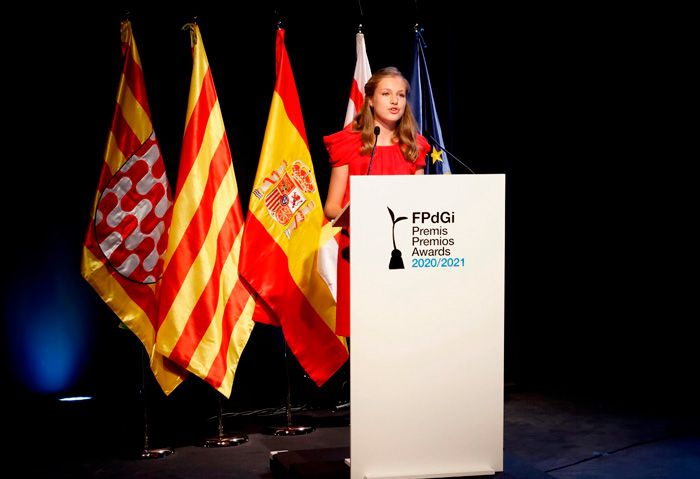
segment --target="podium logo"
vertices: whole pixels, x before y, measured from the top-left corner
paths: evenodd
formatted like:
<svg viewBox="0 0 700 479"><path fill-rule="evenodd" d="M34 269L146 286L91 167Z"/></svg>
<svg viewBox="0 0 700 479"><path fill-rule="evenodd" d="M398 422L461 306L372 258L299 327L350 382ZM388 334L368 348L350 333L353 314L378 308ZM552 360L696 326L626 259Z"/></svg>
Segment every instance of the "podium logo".
<svg viewBox="0 0 700 479"><path fill-rule="evenodd" d="M396 244L395 235L395 227L397 222L408 219L407 217L403 216L396 218L394 213L391 208L387 207L392 223L392 236L393 250L391 251L391 255L389 265L389 269L405 269L402 257L401 251L397 248Z"/></svg>

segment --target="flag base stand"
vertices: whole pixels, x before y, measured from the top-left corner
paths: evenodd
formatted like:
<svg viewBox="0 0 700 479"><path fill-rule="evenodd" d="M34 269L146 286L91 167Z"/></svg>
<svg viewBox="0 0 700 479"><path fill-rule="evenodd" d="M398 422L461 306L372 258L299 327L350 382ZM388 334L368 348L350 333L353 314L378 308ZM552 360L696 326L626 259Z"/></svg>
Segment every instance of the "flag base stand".
<svg viewBox="0 0 700 479"><path fill-rule="evenodd" d="M153 459L162 458L170 455L174 453L173 449L169 448L159 448L155 449L143 449L140 454L140 459Z"/></svg>
<svg viewBox="0 0 700 479"><path fill-rule="evenodd" d="M156 459L166 457L171 455L175 452L171 447L158 448L150 448L149 429L149 417L147 404L148 400L146 392L146 374L148 361L149 361L144 348L141 348L141 388L140 393L143 403L144 435L143 447L139 455L139 459Z"/></svg>
<svg viewBox="0 0 700 479"><path fill-rule="evenodd" d="M266 435L285 436L294 436L308 434L316 430L311 426L293 426L291 416L291 393L289 367L289 361L286 340L285 342L284 354L285 360L285 366L287 382L286 411L287 426L269 426L264 428L261 432Z"/></svg>
<svg viewBox="0 0 700 479"><path fill-rule="evenodd" d="M312 432L316 429L311 426L285 426L275 427L271 426L263 429L263 434L279 436L293 436L307 434Z"/></svg>
<svg viewBox="0 0 700 479"><path fill-rule="evenodd" d="M248 441L248 437L245 434L240 436L223 436L219 437L209 438L204 441L203 447L213 448L214 447L226 447L235 446L243 444Z"/></svg>
<svg viewBox="0 0 700 479"><path fill-rule="evenodd" d="M237 446L248 442L248 436L244 434L234 435L224 435L223 420L221 397L221 393L217 395L218 401L218 436L205 439L202 446L209 448L213 448Z"/></svg>

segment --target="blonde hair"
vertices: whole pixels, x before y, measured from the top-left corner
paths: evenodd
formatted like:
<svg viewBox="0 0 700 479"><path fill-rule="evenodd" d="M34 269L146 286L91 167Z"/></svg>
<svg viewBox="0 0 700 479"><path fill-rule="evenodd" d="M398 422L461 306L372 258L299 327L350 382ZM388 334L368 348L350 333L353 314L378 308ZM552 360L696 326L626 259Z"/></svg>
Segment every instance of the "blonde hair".
<svg viewBox="0 0 700 479"><path fill-rule="evenodd" d="M404 81L407 95L410 90L410 84L396 67L385 67L375 72L364 86L365 96L362 108L354 120L352 126L353 130L360 131L362 141L361 154L365 155L370 154L375 141L374 128L374 117L373 110L369 103L370 98L372 98L380 81L388 77L397 77ZM407 160L415 163L419 154L419 150L417 142L417 122L407 101L405 110L397 125L397 135L396 139L404 156Z"/></svg>

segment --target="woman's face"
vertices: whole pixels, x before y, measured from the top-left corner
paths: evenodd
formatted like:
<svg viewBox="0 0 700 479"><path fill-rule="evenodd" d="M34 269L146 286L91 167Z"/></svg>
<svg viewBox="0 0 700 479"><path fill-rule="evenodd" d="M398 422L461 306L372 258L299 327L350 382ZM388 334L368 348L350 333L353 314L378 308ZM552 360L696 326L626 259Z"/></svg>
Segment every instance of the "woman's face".
<svg viewBox="0 0 700 479"><path fill-rule="evenodd" d="M394 127L404 114L406 106L406 94L407 96L405 81L400 77L394 76L384 78L378 83L373 96L371 98L369 104L373 107L375 120L385 125Z"/></svg>

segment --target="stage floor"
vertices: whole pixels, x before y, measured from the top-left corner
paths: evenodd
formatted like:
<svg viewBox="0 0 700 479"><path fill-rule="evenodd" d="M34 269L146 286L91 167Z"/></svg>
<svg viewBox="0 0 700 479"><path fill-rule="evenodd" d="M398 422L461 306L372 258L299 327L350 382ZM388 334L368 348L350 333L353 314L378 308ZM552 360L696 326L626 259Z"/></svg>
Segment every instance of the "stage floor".
<svg viewBox="0 0 700 479"><path fill-rule="evenodd" d="M700 477L700 426L697 413L672 410L631 410L629 406L604 404L533 392L507 393L505 404L504 458L506 470L495 477L510 478L683 478ZM135 434L131 446L122 437L116 445L107 430L94 429L95 435L77 437L64 430L65 441L61 439L61 431L43 431L33 444L24 441L24 459L17 453L12 455L15 469L27 477L76 478L85 477L108 478L251 478L349 478L349 470L341 462L349 447L349 408L325 410L294 410L293 424L315 426L315 431L304 435L283 437L264 434L262 427L285 424L285 416L224 415L225 433L246 433L249 441L239 446L216 448L203 448L196 442L177 444L172 455L161 459L138 460L137 454L143 444ZM160 447L166 444L151 443L151 447ZM229 425L240 426L238 430L230 429Z"/></svg>

